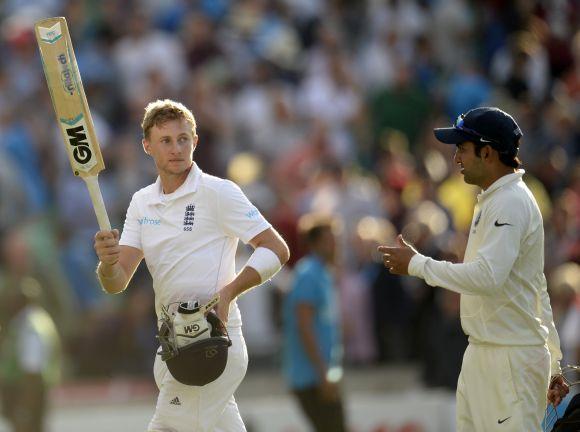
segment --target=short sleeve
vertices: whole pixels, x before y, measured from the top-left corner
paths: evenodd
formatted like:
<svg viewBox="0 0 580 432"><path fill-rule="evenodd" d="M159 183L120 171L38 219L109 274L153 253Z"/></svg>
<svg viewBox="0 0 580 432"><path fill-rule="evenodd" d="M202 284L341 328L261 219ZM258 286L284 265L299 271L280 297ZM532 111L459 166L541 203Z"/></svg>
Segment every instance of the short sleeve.
<svg viewBox="0 0 580 432"><path fill-rule="evenodd" d="M248 199L239 187L233 182L227 180L223 182L218 195L218 211L219 223L226 235L239 238L245 243L248 243L251 239L271 226L259 211Z"/></svg>
<svg viewBox="0 0 580 432"><path fill-rule="evenodd" d="M131 202L127 211L123 229L119 243L119 244L136 248L142 251L141 234L141 225L139 221L141 218L138 209L136 197L137 196L133 195Z"/></svg>
<svg viewBox="0 0 580 432"><path fill-rule="evenodd" d="M41 337L30 325L25 325L21 332L18 348L18 354L21 366L27 373L36 374L41 373L47 358L46 346Z"/></svg>
<svg viewBox="0 0 580 432"><path fill-rule="evenodd" d="M307 303L313 306L317 306L321 304L322 300L322 292L320 280L316 275L310 272L308 272L297 276L296 280L294 281L293 292L293 296L295 303Z"/></svg>

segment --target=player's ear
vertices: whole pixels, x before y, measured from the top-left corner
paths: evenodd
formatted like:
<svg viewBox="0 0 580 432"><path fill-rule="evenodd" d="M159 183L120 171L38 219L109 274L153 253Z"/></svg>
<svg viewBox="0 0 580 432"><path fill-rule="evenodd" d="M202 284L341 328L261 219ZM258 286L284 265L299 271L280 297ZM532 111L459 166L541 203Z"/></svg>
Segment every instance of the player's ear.
<svg viewBox="0 0 580 432"><path fill-rule="evenodd" d="M150 146L147 140L145 139L143 139L142 142L143 149L146 154L150 155Z"/></svg>
<svg viewBox="0 0 580 432"><path fill-rule="evenodd" d="M483 160L488 160L491 158L493 149L492 148L491 146L487 145L485 145L481 150L481 155Z"/></svg>
<svg viewBox="0 0 580 432"><path fill-rule="evenodd" d="M197 134L193 136L193 151L195 151L199 138L199 137Z"/></svg>

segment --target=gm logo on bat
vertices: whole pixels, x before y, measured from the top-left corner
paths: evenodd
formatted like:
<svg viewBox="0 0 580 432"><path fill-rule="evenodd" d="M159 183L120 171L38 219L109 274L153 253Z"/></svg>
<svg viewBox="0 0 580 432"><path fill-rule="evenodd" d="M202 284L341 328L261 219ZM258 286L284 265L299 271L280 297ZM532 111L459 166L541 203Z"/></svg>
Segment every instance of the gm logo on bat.
<svg viewBox="0 0 580 432"><path fill-rule="evenodd" d="M68 60L65 54L62 53L57 56L58 61L61 66L61 81L66 92L73 96L75 88L73 80L73 74L72 70L68 66Z"/></svg>
<svg viewBox="0 0 580 432"><path fill-rule="evenodd" d="M86 131L87 130L83 114L79 114L78 116L68 119L60 119L61 125L68 140L69 145L68 149L71 154L74 161L79 165L74 167L88 172L94 165L95 167L97 161L93 158L90 143ZM78 174L75 170L75 175L79 175Z"/></svg>

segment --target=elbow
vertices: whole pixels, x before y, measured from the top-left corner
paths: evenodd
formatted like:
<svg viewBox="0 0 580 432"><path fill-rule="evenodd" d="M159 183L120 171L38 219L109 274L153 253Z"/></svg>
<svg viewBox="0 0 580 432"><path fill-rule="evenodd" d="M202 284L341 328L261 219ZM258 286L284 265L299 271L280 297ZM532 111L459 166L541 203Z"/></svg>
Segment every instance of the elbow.
<svg viewBox="0 0 580 432"><path fill-rule="evenodd" d="M288 245L284 242L282 242L282 246L280 252L278 256L282 265L284 265L289 261L290 257L290 251Z"/></svg>
<svg viewBox="0 0 580 432"><path fill-rule="evenodd" d="M285 265L288 261L290 257L290 251L288 246L286 242L279 233L275 232L275 237L274 235L275 242L271 245L276 246L272 250L274 251L280 260L281 266Z"/></svg>
<svg viewBox="0 0 580 432"><path fill-rule="evenodd" d="M269 250L276 255L282 266L289 260L290 256L290 252L287 244L283 238L276 232L272 228L254 238L251 243L255 250L261 247Z"/></svg>
<svg viewBox="0 0 580 432"><path fill-rule="evenodd" d="M282 237L278 235L275 241L268 245L263 245L269 248L275 253L278 258L280 262L281 266L285 265L288 261L290 257L290 251L288 246L286 242Z"/></svg>
<svg viewBox="0 0 580 432"><path fill-rule="evenodd" d="M486 263L481 263L480 272L481 277L476 280L474 284L477 290L482 295L486 295L495 296L501 292L509 276L503 272L496 270L494 271L491 266Z"/></svg>

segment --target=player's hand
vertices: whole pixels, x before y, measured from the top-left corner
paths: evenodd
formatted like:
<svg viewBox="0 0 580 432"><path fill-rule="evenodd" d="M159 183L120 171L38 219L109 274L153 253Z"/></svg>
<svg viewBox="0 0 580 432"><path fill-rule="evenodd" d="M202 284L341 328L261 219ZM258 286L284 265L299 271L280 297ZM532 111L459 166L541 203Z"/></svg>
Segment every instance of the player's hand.
<svg viewBox="0 0 580 432"><path fill-rule="evenodd" d="M548 390L547 395L547 399L549 403L556 407L560 404L563 399L569 392L569 387L561 374L552 376Z"/></svg>
<svg viewBox="0 0 580 432"><path fill-rule="evenodd" d="M339 389L337 383L331 382L325 379L321 383L320 391L322 399L328 402L334 402L338 400L339 396Z"/></svg>
<svg viewBox="0 0 580 432"><path fill-rule="evenodd" d="M95 236L94 247L96 253L101 263L111 266L115 265L119 260L120 253L119 238L119 232L116 228L110 231L98 231Z"/></svg>
<svg viewBox="0 0 580 432"><path fill-rule="evenodd" d="M233 298L227 285L219 291L220 297L219 301L215 308L215 311L217 315L224 324L227 324L229 312L230 305L234 298Z"/></svg>
<svg viewBox="0 0 580 432"><path fill-rule="evenodd" d="M379 246L378 251L383 254L383 263L390 273L401 275L407 275L409 263L413 256L418 253L411 245L404 240L401 234L398 234L396 241L396 245L392 247L388 246Z"/></svg>

